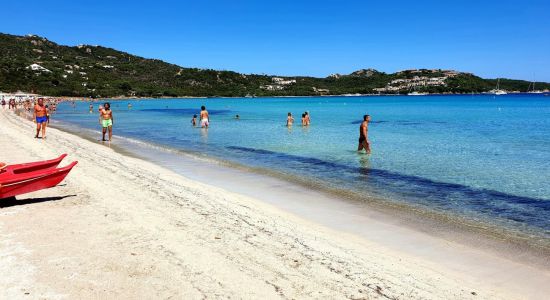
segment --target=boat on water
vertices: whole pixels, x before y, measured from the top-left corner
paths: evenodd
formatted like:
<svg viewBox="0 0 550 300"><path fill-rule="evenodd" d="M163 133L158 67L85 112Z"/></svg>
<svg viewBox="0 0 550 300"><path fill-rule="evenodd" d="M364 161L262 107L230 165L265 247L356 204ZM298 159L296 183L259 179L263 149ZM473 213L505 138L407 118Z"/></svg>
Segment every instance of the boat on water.
<svg viewBox="0 0 550 300"><path fill-rule="evenodd" d="M500 79L501 78L497 79L497 84L495 89L490 91L489 93L491 94L498 95L504 95L508 94L507 91L500 89Z"/></svg>
<svg viewBox="0 0 550 300"><path fill-rule="evenodd" d="M528 90L527 88L527 93L532 94L542 94L545 92L538 90L535 89L535 85L536 81L534 79L529 85Z"/></svg>
<svg viewBox="0 0 550 300"><path fill-rule="evenodd" d="M407 94L409 96L419 96L428 95L428 93L422 92L420 92L414 91Z"/></svg>

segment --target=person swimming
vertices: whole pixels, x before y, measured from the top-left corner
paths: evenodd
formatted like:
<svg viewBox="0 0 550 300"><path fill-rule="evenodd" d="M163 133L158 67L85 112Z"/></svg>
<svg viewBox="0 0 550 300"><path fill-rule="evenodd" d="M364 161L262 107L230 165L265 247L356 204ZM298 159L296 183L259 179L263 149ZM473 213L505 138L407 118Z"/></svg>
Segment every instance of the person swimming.
<svg viewBox="0 0 550 300"><path fill-rule="evenodd" d="M287 125L288 127L292 126L293 122L294 122L294 118L292 117L292 113L290 112L288 112L287 117L286 127Z"/></svg>
<svg viewBox="0 0 550 300"><path fill-rule="evenodd" d="M208 128L209 126L209 115L207 110L206 110L205 106L201 106L200 119L202 129L203 128Z"/></svg>

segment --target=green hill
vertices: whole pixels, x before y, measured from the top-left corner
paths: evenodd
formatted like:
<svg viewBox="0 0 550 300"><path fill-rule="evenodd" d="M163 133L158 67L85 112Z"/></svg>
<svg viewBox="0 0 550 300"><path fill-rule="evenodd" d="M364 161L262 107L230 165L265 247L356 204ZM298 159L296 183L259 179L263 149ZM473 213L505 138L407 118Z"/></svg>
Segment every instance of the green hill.
<svg viewBox="0 0 550 300"><path fill-rule="evenodd" d="M483 79L472 74L441 70L411 70L389 74L370 69L357 71L347 75L332 75L326 78L270 76L266 75L242 74L230 71L221 71L182 67L154 59L148 59L101 46L81 45L72 47L59 45L42 37L32 35L18 36L0 33L0 91L13 92L20 90L55 96L82 96L93 97L138 96L154 97L167 96L281 96L359 94L376 93L406 93L413 90L437 93L464 93L489 91L496 86L496 80ZM526 81L502 79L500 85L502 89L517 91L527 91L530 83ZM536 83L538 89L550 89L550 83Z"/></svg>

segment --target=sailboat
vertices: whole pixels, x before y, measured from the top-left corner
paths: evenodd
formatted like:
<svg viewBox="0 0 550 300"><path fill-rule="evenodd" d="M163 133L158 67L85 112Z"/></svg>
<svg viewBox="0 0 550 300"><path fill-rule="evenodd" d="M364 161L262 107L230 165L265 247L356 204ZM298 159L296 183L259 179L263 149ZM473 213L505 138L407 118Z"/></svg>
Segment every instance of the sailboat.
<svg viewBox="0 0 550 300"><path fill-rule="evenodd" d="M536 83L534 79L532 83L531 82L528 88L527 93L532 94L542 94L543 92L539 90L536 90L535 87L535 83ZM531 87L532 85L532 90L530 89Z"/></svg>
<svg viewBox="0 0 550 300"><path fill-rule="evenodd" d="M501 90L500 87L500 79L501 78L497 79L497 84L495 89L489 92L492 94L497 95L505 95L508 93L504 90Z"/></svg>

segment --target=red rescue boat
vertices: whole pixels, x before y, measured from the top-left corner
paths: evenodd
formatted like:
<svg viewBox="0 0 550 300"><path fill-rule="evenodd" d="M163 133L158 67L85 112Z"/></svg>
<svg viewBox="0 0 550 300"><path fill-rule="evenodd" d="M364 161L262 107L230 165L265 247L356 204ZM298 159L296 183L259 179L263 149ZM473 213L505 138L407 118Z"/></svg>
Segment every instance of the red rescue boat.
<svg viewBox="0 0 550 300"><path fill-rule="evenodd" d="M44 170L51 169L55 169L60 163L68 154L63 154L54 159L35 162L18 164L8 165L4 165L6 164L0 166L0 178L9 174L18 174L31 172Z"/></svg>
<svg viewBox="0 0 550 300"><path fill-rule="evenodd" d="M18 195L32 192L43 189L54 187L61 182L78 162L76 161L64 167L51 169L51 166L41 170L40 169L24 173L15 174L11 173L0 176L0 199L13 197ZM64 157L62 154L60 161Z"/></svg>

